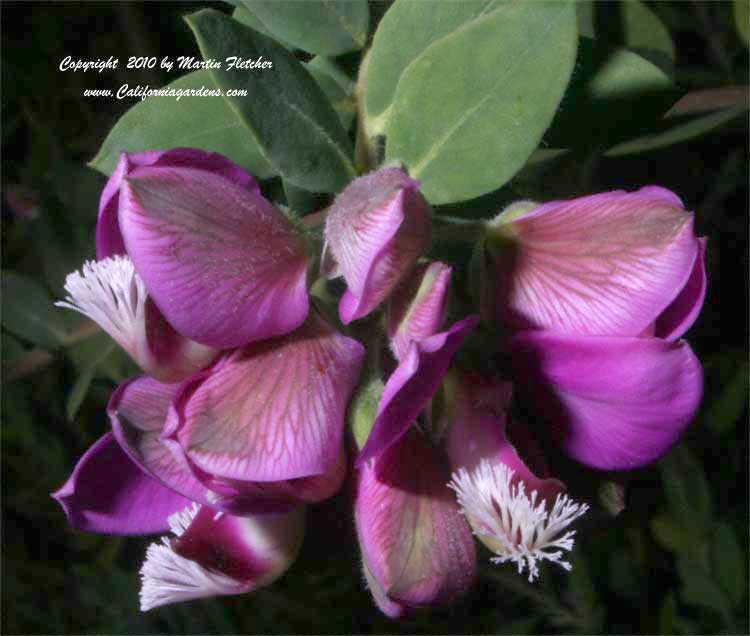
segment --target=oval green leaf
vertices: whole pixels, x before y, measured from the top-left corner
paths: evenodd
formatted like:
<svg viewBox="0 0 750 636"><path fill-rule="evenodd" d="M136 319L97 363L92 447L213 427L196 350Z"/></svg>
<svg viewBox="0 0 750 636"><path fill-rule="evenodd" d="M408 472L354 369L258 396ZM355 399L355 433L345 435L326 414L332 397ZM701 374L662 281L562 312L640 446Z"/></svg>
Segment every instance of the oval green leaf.
<svg viewBox="0 0 750 636"><path fill-rule="evenodd" d="M747 112L747 106L737 106L695 118L690 118L679 123L669 122L671 126L661 131L641 136L622 143L617 144L603 154L607 157L618 157L641 153L659 149L698 138L731 122Z"/></svg>
<svg viewBox="0 0 750 636"><path fill-rule="evenodd" d="M398 83L407 66L418 57L430 44L449 35L465 25L470 24L506 4L509 0L465 0L461 2L416 2L409 0L397 0L386 13L377 28L367 61L365 97L366 125L368 134L374 136L383 132L389 109L392 104Z"/></svg>
<svg viewBox="0 0 750 636"><path fill-rule="evenodd" d="M440 204L469 199L499 188L521 168L535 149L553 117L565 90L575 59L577 36L574 4L558 2L514 2L503 4L432 44L406 69L399 81L391 113L386 124L386 157L403 161L413 176L421 181L423 191L432 204Z"/></svg>
<svg viewBox="0 0 750 636"><path fill-rule="evenodd" d="M343 127L348 131L357 112L357 101L354 93L355 85L333 61L323 56L317 56L305 65L308 71L313 77L321 88L340 118Z"/></svg>
<svg viewBox="0 0 750 636"><path fill-rule="evenodd" d="M351 145L336 113L323 92L301 63L280 44L219 12L208 8L185 18L197 39L203 58L222 61L222 68L209 70L219 89L223 90L248 89L248 98L227 97L227 102L254 139L275 173L297 186L312 191L334 192L343 188L355 175L351 160ZM233 56L244 60L261 58L272 63L272 68L248 70L227 67L225 59Z"/></svg>
<svg viewBox="0 0 750 636"><path fill-rule="evenodd" d="M62 310L55 307L52 300L46 290L34 280L15 272L6 271L2 272L2 327L22 339L46 349L53 349L64 343L67 335L67 326Z"/></svg>
<svg viewBox="0 0 750 636"><path fill-rule="evenodd" d="M285 0L281 3L277 0L244 0L243 5L275 38L311 53L325 55L336 55L363 48L367 40L369 13L366 0Z"/></svg>
<svg viewBox="0 0 750 636"><path fill-rule="evenodd" d="M675 48L668 30L655 13L640 0L629 0L615 4L600 3L593 0L585 0L577 3L579 32L582 36L603 40L612 48L627 48L638 53L670 75L673 71L675 58Z"/></svg>
<svg viewBox="0 0 750 636"><path fill-rule="evenodd" d="M545 141L549 146L579 148L606 148L630 139L642 132L644 128L659 122L678 96L670 78L659 68L638 54L626 49L611 50L606 42L581 37L576 67L576 72Z"/></svg>
<svg viewBox="0 0 750 636"><path fill-rule="evenodd" d="M95 158L90 162L91 166L108 176L114 169L122 152L139 152L147 150L165 150L177 147L191 147L225 155L260 179L274 176L274 171L262 155L254 139L223 97L183 97L179 99L159 96L152 96L136 104L120 118L105 140ZM216 90L216 84L206 69L189 73L166 86L176 90L187 89L199 89ZM247 97L235 99L253 100L250 93Z"/></svg>

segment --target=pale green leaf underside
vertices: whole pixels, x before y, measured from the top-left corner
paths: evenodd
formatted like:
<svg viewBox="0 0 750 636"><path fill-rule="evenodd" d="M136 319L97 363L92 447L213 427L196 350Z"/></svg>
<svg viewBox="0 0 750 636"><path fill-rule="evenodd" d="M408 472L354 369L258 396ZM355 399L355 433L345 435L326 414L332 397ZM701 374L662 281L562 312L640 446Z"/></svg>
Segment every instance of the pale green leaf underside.
<svg viewBox="0 0 750 636"><path fill-rule="evenodd" d="M421 181L423 191L432 204L442 204L472 198L501 187L520 169L537 146L562 97L574 64L577 39L574 5L560 2L514 2L503 4L428 46L420 56L408 66L398 83L393 106L386 124L386 158L403 160L412 176Z"/></svg>

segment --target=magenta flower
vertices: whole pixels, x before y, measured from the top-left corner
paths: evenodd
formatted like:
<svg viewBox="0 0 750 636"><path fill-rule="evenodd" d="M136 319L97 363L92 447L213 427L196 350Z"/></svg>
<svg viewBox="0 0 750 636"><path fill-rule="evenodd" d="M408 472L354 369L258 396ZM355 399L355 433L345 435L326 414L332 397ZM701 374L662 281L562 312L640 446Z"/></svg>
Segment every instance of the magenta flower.
<svg viewBox="0 0 750 636"><path fill-rule="evenodd" d="M365 577L376 604L389 617L398 618L412 608L450 603L468 590L476 575L476 557L472 536L466 521L460 514L454 497L447 487L448 469L443 459L424 437L412 431L389 448L374 461L367 464L357 474L355 508L357 532L362 552Z"/></svg>
<svg viewBox="0 0 750 636"><path fill-rule="evenodd" d="M542 415L547 419L566 451L580 462L601 469L631 469L648 464L667 452L691 421L699 405L702 392L702 368L687 343L678 340L696 319L705 296L705 240L694 237L693 220L676 195L661 188L649 187L633 193L615 192L541 205L528 211L515 207L492 222L488 241L494 267L496 319L517 331L508 343L518 382L530 394ZM485 279L486 292L492 278Z"/></svg>
<svg viewBox="0 0 750 636"><path fill-rule="evenodd" d="M260 195L256 180L223 157L189 149L124 155L103 192L97 229L97 252L102 260L85 264L82 275L74 272L66 280L67 299L61 306L72 308L92 318L119 343L148 374L167 382L182 379L207 365L217 354L216 349L234 347L288 333L301 325L308 313L306 247L287 218Z"/></svg>
<svg viewBox="0 0 750 636"><path fill-rule="evenodd" d="M172 529L183 541L165 541L163 546L151 546L144 566L143 609L200 596L246 592L273 580L289 566L299 544L296 518L302 504L328 498L340 488L347 468L343 440L344 416L349 397L358 380L364 350L360 344L335 332L314 313L301 328L286 336L227 352L210 368L179 384L165 384L144 376L124 383L113 394L108 409L113 429L82 457L68 482L55 494L73 526L83 530L119 534L151 533ZM195 510L202 509L183 539L170 516L186 509ZM210 561L217 553L227 555L217 566ZM196 550L201 540L212 548Z"/></svg>
<svg viewBox="0 0 750 636"><path fill-rule="evenodd" d="M245 592L270 582L288 568L301 541L302 505L332 496L341 486L347 470L344 429L346 407L358 380L365 350L359 343L336 332L314 311L308 314L306 245L288 219L261 196L254 179L222 157L191 150L125 155L102 195L98 232L98 253L103 258L67 278L67 306L93 317L150 373L118 386L107 408L113 428L82 457L68 482L55 495L75 528L121 535L170 531L178 537L150 547L143 570L142 609L203 596Z"/></svg>
<svg viewBox="0 0 750 636"><path fill-rule="evenodd" d="M348 286L339 305L340 318L345 325L369 314L381 304L410 270L430 243L431 210L418 190L418 182L411 179L400 169L391 168L380 170L355 180L337 197L328 212L325 230L326 246L324 258L324 269L329 277L343 276Z"/></svg>
<svg viewBox="0 0 750 636"><path fill-rule="evenodd" d="M513 561L521 574L527 568L529 582L539 577L538 562L553 561L568 571L572 566L562 559L564 552L572 550L575 531L565 529L575 520L587 512L589 506L575 503L564 494L565 486L557 479L539 477L529 469L507 437L508 419L505 411L510 401L510 387L509 383L482 377L475 373L454 373L447 385L446 427L447 431L446 449L454 472L449 487L454 490L462 511L479 540L496 555L491 561L500 564ZM528 431L518 425L518 432L513 441L538 463L537 472L546 472L546 466Z"/></svg>

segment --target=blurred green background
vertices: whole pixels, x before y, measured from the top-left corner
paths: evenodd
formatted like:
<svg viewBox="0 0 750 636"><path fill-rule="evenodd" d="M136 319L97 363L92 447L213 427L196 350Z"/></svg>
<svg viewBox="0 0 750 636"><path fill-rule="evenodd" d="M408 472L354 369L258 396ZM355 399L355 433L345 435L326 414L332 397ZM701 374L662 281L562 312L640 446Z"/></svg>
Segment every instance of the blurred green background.
<svg viewBox="0 0 750 636"><path fill-rule="evenodd" d="M303 553L287 575L272 587L241 597L195 602L142 614L138 608L139 570L149 538L119 538L73 533L50 494L64 482L78 458L107 428L104 406L114 386L135 371L124 355L77 314L54 309L51 300L61 298L64 276L93 255L96 212L104 177L86 166L118 117L135 102L83 98L83 88L110 88L125 83L159 86L175 79L175 72L121 70L111 74L60 73L58 63L67 55L84 59L137 56L200 55L182 16L204 5L226 10L224 3L46 2L2 3L2 492L3 496L2 633L662 633L748 633L747 239L748 216L748 140L747 111L704 135L660 149L619 158L603 158L595 152L568 158L543 177L549 197L656 183L676 191L695 214L699 234L708 236L709 291L704 310L688 336L705 367L706 393L700 413L680 446L653 468L628 476L624 510L616 517L589 525L579 533L571 576L549 569L533 587L507 568L492 567L483 551L480 582L464 601L447 610L420 613L399 623L386 620L374 607L363 583L347 491L311 511ZM666 27L675 45L675 80L683 93L722 88L698 95L691 116L748 101L747 2L697 2L646 2ZM596 3L596 19L618 32L619 4ZM373 27L389 4L373 3ZM524 195L525 179L510 183L518 198ZM474 202L479 211L492 197Z"/></svg>

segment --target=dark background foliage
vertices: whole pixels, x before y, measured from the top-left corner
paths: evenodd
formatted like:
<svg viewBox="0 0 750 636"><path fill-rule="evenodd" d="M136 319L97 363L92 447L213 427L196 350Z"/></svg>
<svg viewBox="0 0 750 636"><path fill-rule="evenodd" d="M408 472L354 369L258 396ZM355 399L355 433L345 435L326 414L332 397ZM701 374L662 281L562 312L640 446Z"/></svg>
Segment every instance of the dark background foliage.
<svg viewBox="0 0 750 636"><path fill-rule="evenodd" d="M75 462L107 426L103 408L114 385L133 372L130 363L84 321L51 308L51 298L61 298L64 276L94 254L93 230L103 177L86 166L111 127L133 101L84 99L83 89L138 83L159 86L177 77L158 71L117 71L123 76L61 73L57 64L66 55L84 59L158 55L197 55L199 50L181 16L208 5L225 11L223 3L47 2L2 4L2 239L3 293L2 471L3 517L2 628L3 633L573 633L747 633L748 476L747 471L747 270L748 156L747 113L706 135L656 151L611 160L583 150L543 176L546 198L655 183L675 190L696 214L698 233L709 236L709 292L702 315L688 336L705 366L706 394L700 413L680 446L655 466L628 476L625 511L587 526L580 532L571 576L548 570L534 587L507 569L482 566L480 581L468 598L449 610L418 613L404 622L390 622L378 613L364 588L347 492L312 510L302 555L285 577L274 585L248 596L195 602L142 614L138 609L138 572L149 538L125 539L72 532L50 494L64 482ZM675 78L682 92L739 86L740 100L747 97L748 54L736 29L732 2L657 2L648 4L667 26L676 46ZM597 3L597 17L617 37L618 3ZM560 115L577 135L589 133L564 101ZM33 339L19 337L18 321L39 321ZM497 202L491 195L470 203L478 213ZM388 3L373 3L373 28ZM511 183L516 198L523 196L524 180ZM355 69L357 59L342 60Z"/></svg>

